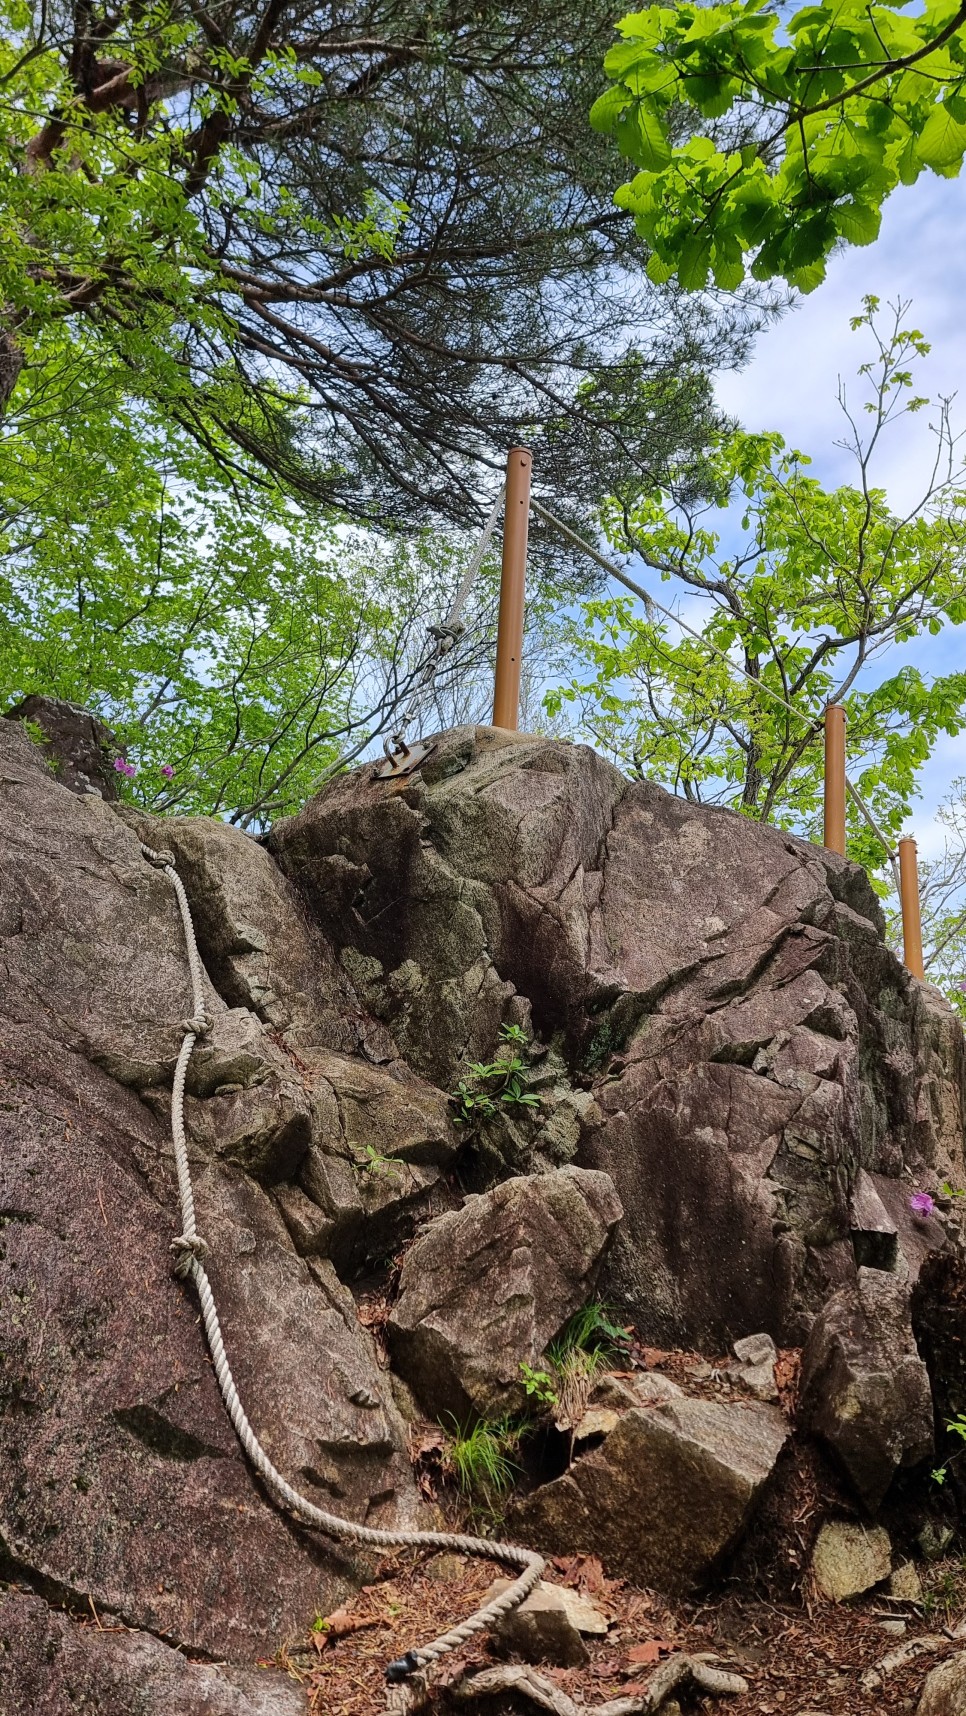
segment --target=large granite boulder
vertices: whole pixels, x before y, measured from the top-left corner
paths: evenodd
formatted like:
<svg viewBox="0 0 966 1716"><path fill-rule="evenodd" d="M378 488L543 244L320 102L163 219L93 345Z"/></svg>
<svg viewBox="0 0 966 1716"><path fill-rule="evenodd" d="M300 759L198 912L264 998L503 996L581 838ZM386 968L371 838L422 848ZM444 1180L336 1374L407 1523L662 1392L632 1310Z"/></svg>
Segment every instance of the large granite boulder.
<svg viewBox="0 0 966 1716"><path fill-rule="evenodd" d="M361 1575L349 1554L285 1518L254 1481L222 1408L190 1290L171 1276L169 1242L180 1226L167 1114L167 1088L191 995L181 927L170 883L141 857L137 833L97 797L66 793L15 723L0 723L0 793L3 801L0 913L0 1555L4 1569L49 1594L210 1656L250 1663L271 1641L298 1635L345 1596ZM311 1069L280 1032L212 983L207 998L215 1026L192 1060L188 1117L199 1226L211 1246L211 1272L235 1377L254 1426L277 1465L321 1506L370 1524L414 1523L420 1510L392 1385L328 1256L300 1257L280 1205L312 1151L325 1143ZM425 1148L442 1147L444 1101L437 1094L422 1131ZM402 1068L392 1090L414 1088L417 1109L423 1087ZM235 833L244 864L254 844Z"/></svg>
<svg viewBox="0 0 966 1716"><path fill-rule="evenodd" d="M450 1089L467 1062L491 1057L501 1021L524 1021L563 1051L572 1083L592 1099L580 1108L576 1162L611 1174L625 1211L609 1264L608 1285L653 1342L718 1345L765 1329L781 1344L798 1344L829 1295L855 1278L853 1190L862 1171L896 1188L898 1197L947 1177L962 1185L966 1061L961 1027L941 997L909 976L883 942L881 909L863 871L834 854L726 811L689 804L647 783L631 784L587 748L482 727L443 734L417 776L381 782L366 768L335 781L271 836L271 850L300 891L372 1010L385 1022L411 1067Z"/></svg>
<svg viewBox="0 0 966 1716"><path fill-rule="evenodd" d="M395 1365L434 1417L446 1412L461 1420L471 1413L493 1417L525 1402L520 1365L538 1365L547 1346L591 1296L602 1255L622 1212L610 1179L605 1174L566 1168L531 1178L513 1177L487 1194L470 1196L460 1210L436 1218L406 1254L388 1330Z"/></svg>
<svg viewBox="0 0 966 1716"><path fill-rule="evenodd" d="M749 1525L787 1439L787 1427L779 1409L764 1403L728 1403L684 1397L651 1407L631 1407L598 1446L578 1457L564 1475L540 1487L514 1510L513 1526L527 1541L552 1554L588 1552L599 1556L609 1574L672 1592L692 1592L704 1586Z"/></svg>

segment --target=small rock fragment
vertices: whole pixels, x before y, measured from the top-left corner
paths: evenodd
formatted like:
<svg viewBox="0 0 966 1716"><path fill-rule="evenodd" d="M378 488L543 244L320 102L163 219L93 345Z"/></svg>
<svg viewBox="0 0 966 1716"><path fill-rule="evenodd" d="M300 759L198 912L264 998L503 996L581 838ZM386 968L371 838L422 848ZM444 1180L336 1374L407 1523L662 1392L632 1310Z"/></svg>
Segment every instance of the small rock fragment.
<svg viewBox="0 0 966 1716"><path fill-rule="evenodd" d="M840 1520L826 1522L821 1528L812 1554L812 1570L819 1589L823 1595L835 1601L840 1601L860 1594L889 1577L891 1566L891 1546L887 1531L878 1527L869 1528L854 1522Z"/></svg>
<svg viewBox="0 0 966 1716"><path fill-rule="evenodd" d="M733 1344L733 1351L740 1364L738 1376L742 1384L759 1399L770 1401L778 1401L779 1395L775 1380L775 1367L778 1355L774 1341L766 1332L742 1338Z"/></svg>
<svg viewBox="0 0 966 1716"><path fill-rule="evenodd" d="M889 1581L888 1591L890 1596L896 1599L916 1603L922 1602L923 1593L921 1581L914 1563L907 1561L894 1570Z"/></svg>
<svg viewBox="0 0 966 1716"><path fill-rule="evenodd" d="M952 1541L954 1533L951 1527L927 1520L920 1531L917 1541L924 1558L928 1561L940 1560Z"/></svg>
<svg viewBox="0 0 966 1716"><path fill-rule="evenodd" d="M573 1431L573 1439L576 1444L600 1436L606 1436L620 1422L620 1414L613 1409L602 1407L589 1407Z"/></svg>
<svg viewBox="0 0 966 1716"><path fill-rule="evenodd" d="M580 1666L590 1660L582 1635L602 1636L607 1632L609 1623L600 1611L585 1598L568 1589L540 1581L524 1602L501 1621L495 1630L495 1637L530 1663L544 1662L563 1667ZM510 1580L497 1580L482 1600L487 1604L509 1587Z"/></svg>
<svg viewBox="0 0 966 1716"><path fill-rule="evenodd" d="M461 1557L454 1553L443 1552L434 1556L425 1566L425 1576L434 1583L447 1584L459 1577L463 1570L463 1561Z"/></svg>

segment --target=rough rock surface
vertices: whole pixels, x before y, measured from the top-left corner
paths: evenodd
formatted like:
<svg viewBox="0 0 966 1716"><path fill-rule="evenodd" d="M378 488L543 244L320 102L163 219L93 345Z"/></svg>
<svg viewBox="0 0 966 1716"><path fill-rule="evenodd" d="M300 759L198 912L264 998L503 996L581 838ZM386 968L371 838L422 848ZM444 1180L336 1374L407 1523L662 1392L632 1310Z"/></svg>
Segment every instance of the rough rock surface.
<svg viewBox="0 0 966 1716"><path fill-rule="evenodd" d="M305 1698L298 1688L283 1674L253 1669L235 1669L194 1662L148 1634L76 1625L36 1597L11 1593L0 1595L0 1716L157 1716L280 1716L305 1716Z"/></svg>
<svg viewBox="0 0 966 1716"><path fill-rule="evenodd" d="M462 1421L471 1410L488 1417L525 1402L519 1367L539 1364L542 1354L570 1317L590 1298L599 1262L622 1211L608 1175L566 1167L534 1178L517 1177L504 1182L488 1194L469 1197L460 1210L435 1220L406 1254L388 1332L395 1365L433 1417L448 1412Z"/></svg>
<svg viewBox="0 0 966 1716"><path fill-rule="evenodd" d="M928 1675L915 1716L966 1716L966 1652L951 1657L945 1662L936 1666Z"/></svg>
<svg viewBox="0 0 966 1716"><path fill-rule="evenodd" d="M816 1317L803 1353L801 1383L802 1421L825 1440L844 1465L859 1495L874 1509L883 1498L898 1467L918 1464L933 1452L933 1406L928 1374L917 1349L911 1323L908 1282L893 1274L862 1267L855 1283L838 1291Z"/></svg>
<svg viewBox="0 0 966 1716"><path fill-rule="evenodd" d="M155 821L52 773L17 721L0 723L0 1572L37 1594L243 1666L335 1605L365 1570L276 1511L252 1481L223 1415L189 1291L169 1274L168 1242L178 1225L166 1109L191 985L170 882L143 860L139 841L172 850L197 922L212 1029L192 1058L185 1109L199 1214L238 1385L256 1427L285 1474L332 1510L380 1525L417 1520L420 1507L397 1402L409 1397L358 1319L349 1283L382 1270L409 1240L391 1334L397 1363L438 1410L508 1403L518 1376L593 1290L628 1312L644 1342L721 1353L762 1331L785 1347L831 1325L830 1299L862 1293L878 1340L894 1296L917 1283L920 1331L962 1262L953 1213L914 1223L909 1192L962 1184L966 1060L959 1021L885 949L878 906L860 870L801 841L626 780L587 749L478 727L442 735L419 775L378 784L367 767L335 782L263 844L214 820ZM520 1506L520 1528L564 1551L595 1548L612 1571L684 1588L706 1579L742 1530L776 1463L785 1427L772 1405L689 1399L645 1379L613 1381L571 1468ZM505 1046L512 1026L533 1108L507 1106L481 1127L455 1128L450 1092ZM913 1458L909 1398L902 1388L883 1405L875 1434L891 1462ZM435 1382L413 1352L432 1334L445 1358ZM108 1693L102 1716L128 1716L121 1692ZM53 1666L38 1707L61 1696Z"/></svg>
<svg viewBox="0 0 966 1716"><path fill-rule="evenodd" d="M609 1622L590 1601L576 1592L541 1580L523 1603L500 1621L494 1635L499 1642L531 1663L546 1662L565 1667L583 1664L589 1660L589 1654L583 1641L585 1635L604 1636L608 1630ZM501 1595L511 1581L496 1580L481 1600L486 1603Z"/></svg>
<svg viewBox="0 0 966 1716"><path fill-rule="evenodd" d="M28 724L38 736L41 752L49 769L61 784L78 793L95 792L109 802L118 799L118 776L113 764L123 752L111 730L88 711L67 701L34 693L6 712L6 719Z"/></svg>
<svg viewBox="0 0 966 1716"><path fill-rule="evenodd" d="M852 1521L832 1520L823 1524L814 1545L812 1557L812 1569L818 1590L827 1597L839 1602L858 1595L889 1578L891 1567L891 1544L887 1532L879 1527L869 1527Z"/></svg>
<svg viewBox="0 0 966 1716"><path fill-rule="evenodd" d="M52 1592L209 1654L250 1662L269 1638L294 1635L340 1600L358 1576L345 1555L284 1519L253 1482L221 1405L189 1292L171 1277L168 1244L179 1223L167 1124L145 1102L172 1067L191 990L171 885L141 858L135 833L96 796L74 797L57 784L15 723L0 723L4 821L0 959L0 1307L0 1565ZM232 1364L252 1420L277 1463L324 1506L369 1522L411 1521L418 1509L402 1424L372 1346L329 1260L299 1258L284 1221L264 1189L197 1127L193 1149L199 1223L213 1249L211 1266ZM283 1067L300 1113L311 1111L292 1061L252 1016L248 1032L224 1033L240 1014L211 989L217 1031L199 1058L193 1102L211 1111L223 1077L261 1106Z"/></svg>
<svg viewBox="0 0 966 1716"><path fill-rule="evenodd" d="M883 943L881 911L863 872L834 854L727 812L690 805L647 783L629 783L589 750L522 735L471 727L443 735L417 777L381 784L365 769L334 783L271 836L272 851L301 890L368 1004L387 1025L412 1068L450 1089L467 1061L490 1057L501 1021L531 1022L541 1038L561 1043L573 1085L584 1090L576 1161L611 1174L626 1212L612 1254L608 1283L654 1344L723 1344L764 1329L781 1345L798 1344L831 1292L855 1277L852 1194L862 1170L907 1201L909 1190L948 1176L963 1183L964 1050L962 1029L941 997L909 977Z"/></svg>
<svg viewBox="0 0 966 1716"><path fill-rule="evenodd" d="M677 1593L700 1589L746 1529L783 1449L788 1431L780 1411L766 1404L726 1404L682 1397L657 1407L630 1409L597 1449L578 1458L564 1476L540 1487L514 1510L514 1528L547 1552L593 1551L614 1575Z"/></svg>

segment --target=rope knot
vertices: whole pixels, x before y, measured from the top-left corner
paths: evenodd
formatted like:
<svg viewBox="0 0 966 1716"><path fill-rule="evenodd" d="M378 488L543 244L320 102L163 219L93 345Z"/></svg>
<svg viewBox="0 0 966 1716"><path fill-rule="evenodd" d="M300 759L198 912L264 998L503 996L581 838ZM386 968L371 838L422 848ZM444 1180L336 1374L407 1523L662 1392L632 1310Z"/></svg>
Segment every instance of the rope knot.
<svg viewBox="0 0 966 1716"><path fill-rule="evenodd" d="M141 842L141 852L148 862L160 869L175 867L175 858L173 852L166 850L157 851Z"/></svg>
<svg viewBox="0 0 966 1716"><path fill-rule="evenodd" d="M211 1031L213 1023L211 1016L207 1012L202 1011L192 1016L188 1017L182 1021L182 1028L185 1034L190 1034L196 1037L206 1035Z"/></svg>
<svg viewBox="0 0 966 1716"><path fill-rule="evenodd" d="M171 1240L169 1249L172 1255L172 1272L180 1279L187 1279L192 1275L195 1263L203 1264L210 1254L210 1248L202 1236L183 1233Z"/></svg>

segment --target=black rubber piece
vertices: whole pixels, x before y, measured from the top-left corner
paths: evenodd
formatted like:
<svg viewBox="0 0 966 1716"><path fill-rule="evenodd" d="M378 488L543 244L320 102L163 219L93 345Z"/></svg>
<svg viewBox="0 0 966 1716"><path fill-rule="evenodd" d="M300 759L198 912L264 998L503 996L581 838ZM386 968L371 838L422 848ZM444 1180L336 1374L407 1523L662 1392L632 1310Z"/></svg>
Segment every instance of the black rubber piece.
<svg viewBox="0 0 966 1716"><path fill-rule="evenodd" d="M385 1681L390 1684L399 1684L403 1682L418 1670L420 1665L417 1655L411 1650L404 1656L388 1665L385 1672Z"/></svg>

